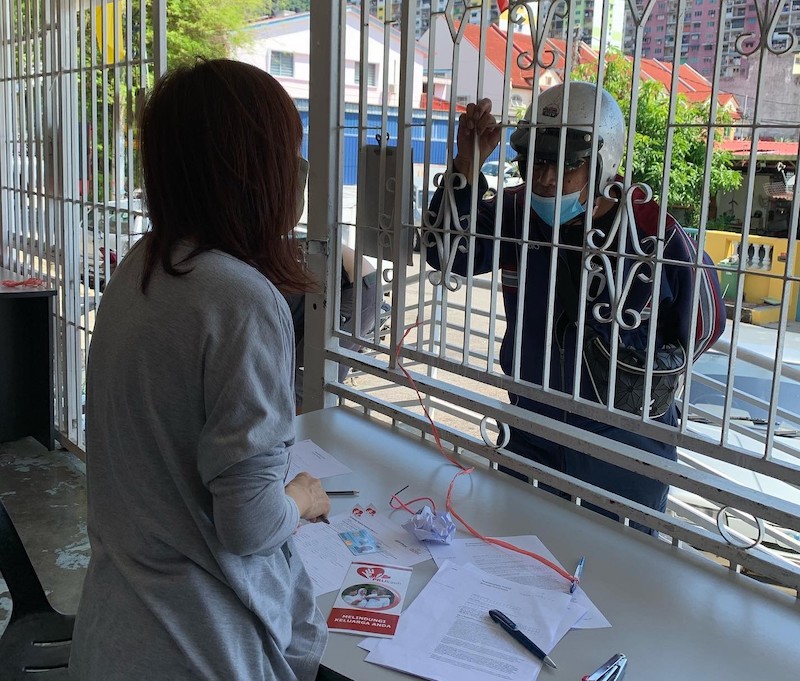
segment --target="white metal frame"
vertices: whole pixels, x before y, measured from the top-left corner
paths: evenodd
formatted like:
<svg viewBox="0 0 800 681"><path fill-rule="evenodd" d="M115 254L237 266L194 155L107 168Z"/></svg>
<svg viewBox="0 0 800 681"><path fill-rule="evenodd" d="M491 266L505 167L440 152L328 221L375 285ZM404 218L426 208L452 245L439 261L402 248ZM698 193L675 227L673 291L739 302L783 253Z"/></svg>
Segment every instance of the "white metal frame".
<svg viewBox="0 0 800 681"><path fill-rule="evenodd" d="M740 347L741 325L733 321L730 341L717 347L728 355L722 413L701 413L720 428L713 439L691 432L687 419L677 429L599 405L521 380L518 351L511 377L499 370L497 350L506 319L497 295L500 279L496 250L494 271L486 278L431 272L422 259L408 271L404 229L421 229L423 251L435 242L445 255L474 245L478 197L474 194L465 236L428 219L410 220L412 120L412 86L417 2L384 4L384 65L394 30L402 34L395 148L400 174L391 179L385 144L378 181L378 208L381 251L376 259L392 304L388 333L363 334L358 321L349 335L338 324L340 242L346 230L364 225L345 223L342 214L342 157L344 122L343 1L314 4L311 20L312 39L308 263L326 282L319 293L307 296L305 409L345 402L426 434L431 432L403 370L407 370L434 415L448 447L471 452L484 465L503 464L590 502L657 529L672 542L700 548L728 561L732 571L744 568L797 591L800 586L800 569L781 552L762 545L742 549L738 536L718 527L709 517L673 498L671 509L692 517L692 522L670 512L660 514L534 464L505 450L489 432L492 422L529 430L622 467L655 475L663 481L707 499L719 517L755 518L766 526L765 535L792 549L800 528L800 505L732 481L705 464L675 464L508 405L503 390L552 403L569 411L628 428L744 470L772 477L800 489L800 465L781 456L795 451L776 438L777 421L798 418L794 405L779 405L781 382L798 379L798 368L786 365L789 288L800 284L792 274L781 275L783 295L774 360L751 356ZM88 214L104 217L103 241L122 236L108 222L123 203L122 183L110 184L112 172L132 190L135 166L133 112L143 92L166 67L166 2L152 2L149 15L139 9L139 27L152 22L155 38L151 46L129 20L122 31L126 55L102 64L97 45L108 41L107 18L119 11L132 18L133 0L76 3L0 0L0 257L3 265L24 274L41 276L58 287L57 336L57 421L63 444L83 448L82 381L93 316L101 291L87 286L89 255L98 263L97 238L90 249ZM512 1L510 36L526 21L534 30L528 51L518 59L509 42L505 57L506 74L515 59L535 83L552 65L543 40L556 18L564 19L570 36L577 26L564 0L534 9ZM379 55L370 54L368 4L362 3L358 126L362 143L388 135L389 107L384 103L377 127L368 117L368 67ZM783 3L760 0L761 35L750 37L762 62L768 53L790 56L797 37L774 41ZM761 363L774 373L768 403L740 391L733 381L742 362ZM452 43L428 47L452 52L456 80L466 24L455 21L460 3L437 4L433 16L448 23ZM428 205L431 182L449 192L467 179L452 172L433 172L430 141L424 145L423 202ZM633 21L634 75L640 67L643 32L656 0L649 0L641 10L630 0L626 8ZM767 427L761 431L731 418L734 397L767 410ZM739 132L758 140L767 85L761 75L751 121L738 123ZM473 97L482 96L488 76L485 29L479 44ZM337 383L335 363L349 363L370 388ZM668 158L675 130L676 74L669 99L670 115L665 144ZM457 120L456 92L449 99L448 147L452 158ZM755 453L734 445L731 437L742 433L763 443L763 452ZM705 179L699 203L710 204L711 147L704 158ZM721 87L718 75L714 78L706 131L715 131L715 101ZM755 195L756 144L745 179L750 203ZM677 74L683 30L681 21L675 22L673 73ZM741 238L742 253L747 253L751 231L749 203ZM796 237L787 240L786 272L794 271ZM740 319L744 282L740 275L733 317ZM488 21L489 5L476 1L468 8ZM508 112L512 90L506 80L499 110ZM791 208L792 226L797 226L800 203L795 188ZM702 210L697 238L703 245L709 216ZM363 353L341 349L340 338L357 341ZM596 8L607 28L612 0ZM631 110L635 119L638 79L634 77ZM672 177L668 164L659 189L664 192ZM783 125L787 133L798 134L800 120ZM355 309L361 305L360 276L356 276ZM551 289L547 302L551 327L555 299ZM689 374L686 391L706 378ZM670 6L680 16L688 3L678 0ZM659 246L654 264L656 274L664 264ZM388 92L389 70L382 67L383 91ZM425 110L427 125L432 119L432 95ZM633 180L627 167L623 185L628 192ZM508 128L516 122L504 114L499 123ZM113 104L112 88L127 95ZM570 71L574 58L568 49L565 68ZM714 53L719 74L724 54ZM730 3L719 0L720 17ZM630 125L628 148L636 142ZM93 184L81 190L91 171ZM417 317L421 324L405 336ZM658 219L663 230L666 206ZM741 39L735 49L749 49ZM498 217L494 237L501 235Z"/></svg>
<svg viewBox="0 0 800 681"><path fill-rule="evenodd" d="M774 437L778 418L800 420L794 405L778 405L781 380L797 380L797 368L784 363L790 286L799 286L796 276L783 275L784 294L774 361L739 348L740 323L729 320L731 339L716 346L730 357L724 386L725 404L722 413L699 413L719 425L719 436L712 439L692 431L687 418L676 428L591 402L519 380L520 357L515 355L513 376L505 376L499 367L497 351L506 317L495 293L485 307L477 307L482 291L499 292L499 271L496 248L494 271L485 277L457 277L448 271L432 272L424 264L424 248L440 247L445 261L456 247L473 248L477 199L475 194L464 240L443 223L430 224L426 215L414 226L429 234L415 272L405 268L401 234L404 223L403 192L395 188L396 205L380 208L387 234L384 258L378 257L378 267L386 272L392 300L391 333L383 340L354 332L348 339L359 341L362 353L339 349L337 340L345 334L334 324L325 324L323 362L344 361L360 375L355 388L324 378L324 393L428 435L432 430L400 365L409 371L427 407L435 407L439 430L450 447L470 452L492 465L502 464L564 490L579 499L622 513L624 523L632 520L654 527L672 542L701 549L728 561L732 570L745 569L796 590L800 587L800 561L788 559L800 528L800 504L747 487L688 456L676 464L511 406L498 389L550 402L569 411L629 429L734 466L781 480L800 490L800 465L771 455L778 451L796 457L796 451ZM532 432L633 471L646 472L673 486L708 500L721 522L672 496L669 511L663 515L527 461L497 446L496 437L487 433L496 422ZM555 18L563 18L569 35L577 28L565 1L540 6L541 14L520 2L512 2L509 36L520 28L514 19L534 25L534 36L524 60L534 83L551 64L542 42ZM774 375L769 404L733 387L737 360L769 366ZM631 119L635 119L644 30L655 3L647 2L642 10L630 1L625 9L632 17L634 67ZM406 62L401 86L396 151L410 170L411 131L409 70ZM401 17L392 14L393 3L384 3L386 31L401 29L406 57L413 47L416 2L403 2ZM674 23L675 44L666 146L668 159L673 143L683 22ZM733 397L768 410L768 428L759 430L731 419ZM453 59L452 82L456 82L465 24L455 21L456 3L449 3L434 15L449 22ZM342 80L345 72L327 54L312 53L312 83ZM429 181L450 191L462 181L452 171L436 177L430 169L430 144L425 145L424 205L430 200ZM365 76L362 72L360 131L365 144L376 135L385 140L387 105L380 126L367 125ZM331 55L336 52L337 23L312 24L312 44L332 41ZM743 528L748 536L764 525L764 537L783 544L784 552L763 546L741 548L752 541L736 533ZM480 39L474 95L477 100L485 88L486 43ZM709 205L712 146L707 144L700 206ZM718 75L713 79L706 131L714 133L717 96L722 89ZM761 455L734 445L732 433L745 434L764 444ZM455 91L450 101L449 150L453 149L457 116ZM769 22L764 20L761 53L781 51L771 43ZM758 101L754 121L737 125L758 140ZM796 240L792 235L787 244L787 273L792 271ZM698 241L704 243L709 212L701 210ZM611 0L598 5L606 36ZM510 87L507 79L498 111L509 111ZM746 182L754 195L755 143ZM748 216L743 227L742 252L746 252L751 223ZM740 276L735 318L740 318L744 282ZM660 192L665 195L673 171L667 163ZM689 373L684 394L688 395L692 381L710 381L702 375ZM656 281L664 260L660 244L654 262ZM335 284L336 258L330 258L328 286ZM515 57L509 39L505 65L507 74ZM370 63L366 40L363 36L360 64ZM797 224L799 201L796 192L792 205L793 225ZM554 295L550 287L548 325L553 323ZM628 149L635 148L634 125L628 127ZM632 189L631 166L626 167L625 190ZM397 347L416 318L421 324ZM770 18L780 15L780 4L767 8ZM351 226L339 220L333 238ZM671 9L680 15L687 3L679 0ZM661 203L660 230L666 222L666 205ZM721 49L715 51L717 75L723 58ZM474 3L476 9L488 18L486 3ZM743 522L727 530L728 515ZM429 53L440 48L432 31ZM566 72L571 70L572 51L566 51ZM699 288L695 287L692 312L698 308ZM341 184L329 177L331 195ZM308 309L309 320L323 313L318 309ZM426 114L430 122L433 102L429 96ZM785 128L798 133L800 119ZM655 335L649 335L649 353L654 351ZM385 186L387 164L377 186ZM616 283L619 291L624 283L618 270ZM502 117L500 123L509 127L516 122ZM362 9L362 27L366 33L366 10ZM499 215L494 237L501 238ZM338 139L330 128L325 139ZM314 405L331 404L327 396ZM601 55L609 47L603 37ZM519 274L525 272L524 252ZM445 425L456 418L461 425ZM530 93L535 104L539 91ZM506 160L501 148L500 164Z"/></svg>
<svg viewBox="0 0 800 681"><path fill-rule="evenodd" d="M145 3L126 0L68 2L3 0L0 11L0 116L3 137L0 152L0 258L4 266L22 274L39 276L58 287L56 310L56 423L61 443L80 452L84 445L83 403L85 362L91 338L95 310L102 294L98 280L110 276L109 259L102 258L100 240L121 250L128 238L121 229L121 212L131 207L136 165L135 150L135 112L145 90L166 68L166 2ZM16 156L24 151L28 166L24 177L14 170ZM153 25L154 42L147 45L145 26ZM88 228L90 220L104 228L93 236ZM95 285L90 285L89 261L95 265Z"/></svg>

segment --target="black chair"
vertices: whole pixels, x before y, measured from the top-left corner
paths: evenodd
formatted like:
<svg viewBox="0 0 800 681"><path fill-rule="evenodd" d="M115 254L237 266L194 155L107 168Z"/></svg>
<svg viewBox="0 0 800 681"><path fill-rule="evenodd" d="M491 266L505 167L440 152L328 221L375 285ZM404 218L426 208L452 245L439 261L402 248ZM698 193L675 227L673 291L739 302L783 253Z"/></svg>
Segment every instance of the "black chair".
<svg viewBox="0 0 800 681"><path fill-rule="evenodd" d="M4 506L0 501L0 574L7 584L12 599L12 613L8 626L0 638L0 681L66 681L68 677L68 665L75 617L64 615L53 609L49 602L16 530Z"/></svg>

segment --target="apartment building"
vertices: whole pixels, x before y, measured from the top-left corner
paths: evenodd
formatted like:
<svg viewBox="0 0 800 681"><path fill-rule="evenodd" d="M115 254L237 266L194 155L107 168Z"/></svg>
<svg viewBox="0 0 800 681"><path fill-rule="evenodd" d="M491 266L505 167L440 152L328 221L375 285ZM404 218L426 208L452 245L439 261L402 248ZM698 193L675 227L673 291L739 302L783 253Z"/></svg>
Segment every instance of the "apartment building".
<svg viewBox="0 0 800 681"><path fill-rule="evenodd" d="M711 82L717 74L720 89L737 97L744 122L759 121L762 136L795 140L798 131L785 128L785 124L794 120L800 91L800 58L783 52L795 52L800 44L800 0L783 0L766 8L768 14L759 17L759 10L753 0L687 0L684 13L680 15L678 0L657 0L643 21L631 11L626 0L610 0L608 47L620 47L627 55L632 55L640 38L642 57L670 64L677 56L679 63L688 65ZM573 36L597 49L602 25L602 4L587 0L573 0L570 5L575 29ZM551 35L565 37L568 26L568 17L554 17ZM758 104L755 99L759 83L769 83L769 89L762 88ZM761 34L773 26L771 37ZM770 47L762 54L760 47L765 44ZM640 13L645 9L637 2Z"/></svg>

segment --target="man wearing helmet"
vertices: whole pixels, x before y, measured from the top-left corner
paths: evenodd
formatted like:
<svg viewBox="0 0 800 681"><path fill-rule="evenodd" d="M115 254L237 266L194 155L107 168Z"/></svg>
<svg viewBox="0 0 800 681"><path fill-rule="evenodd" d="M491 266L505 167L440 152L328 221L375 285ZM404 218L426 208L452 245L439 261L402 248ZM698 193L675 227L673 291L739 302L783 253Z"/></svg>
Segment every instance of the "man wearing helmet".
<svg viewBox="0 0 800 681"><path fill-rule="evenodd" d="M617 175L624 151L625 121L619 106L607 91L601 90L599 114L595 123L596 85L572 81L568 91L568 111L562 111L564 85L555 86L539 95L534 126L532 106L509 139L525 184L505 190L502 196L478 201L473 249L456 253L452 272L466 276L471 258L474 275L492 271L495 246L498 242L507 332L501 345L500 362L505 374L512 375L517 354L522 381L544 384L546 347L550 345L549 387L572 394L576 362L581 362L581 397L605 404L609 389L589 358L587 339L599 339L609 348L612 323L597 321L597 311L610 309L610 290L620 261L627 276L641 257L633 258L641 244L649 254L658 231L660 208L640 189L635 189L631 202L633 230L629 227L620 258L620 222L626 201L619 199L623 185ZM694 350L695 357L710 347L724 330L725 312L716 277L709 269L695 274L697 252L694 243L672 217L667 214L664 235L663 260L686 264L662 265L657 317L650 317L654 284L645 277L628 276L631 285L624 300L623 320L642 319L638 323L619 325L619 348L647 349L650 323L656 323L656 352L664 348ZM508 448L520 455L663 512L669 486L512 427ZM465 176L468 186L452 190L456 216L450 216L452 233L462 233L470 215L474 162L479 169L500 141L502 132L491 112L492 101L485 99L470 104L460 118L453 170ZM623 428L606 424L512 393L513 404L675 461L675 447ZM592 245L603 244L611 268L595 267L587 273L583 347L577 348L578 309L587 235L587 213L591 214ZM667 425L677 425L678 413L672 391L667 391L663 409L649 415ZM546 337L550 280L556 281L552 337ZM701 277L697 324L690 318L696 275ZM439 189L431 202L430 215L438 217L445 189ZM551 253L555 238L558 242L557 273L551 278ZM428 264L440 268L438 248L426 249ZM597 134L594 181L590 187L593 136ZM518 310L523 315L519 349L515 345ZM501 211L502 241L495 238L496 212ZM484 196L487 180L478 174L478 196ZM622 391L618 378L614 405ZM524 266L524 290L518 288ZM555 213L560 184L560 205ZM630 523L645 532L650 528Z"/></svg>

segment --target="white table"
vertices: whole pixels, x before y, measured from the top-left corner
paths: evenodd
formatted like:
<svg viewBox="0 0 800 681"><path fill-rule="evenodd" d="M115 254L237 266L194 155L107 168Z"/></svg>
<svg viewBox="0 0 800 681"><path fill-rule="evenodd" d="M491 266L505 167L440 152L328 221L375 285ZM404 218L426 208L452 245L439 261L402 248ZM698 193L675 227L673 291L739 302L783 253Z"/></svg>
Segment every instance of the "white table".
<svg viewBox="0 0 800 681"><path fill-rule="evenodd" d="M730 571L703 558L641 534L492 470L477 470L470 476L460 478L453 497L457 511L483 533L496 536L536 534L569 571L583 554L587 559L581 584L613 626L607 629L570 631L551 654L559 669L541 671L540 679L577 681L619 651L629 656L626 680L667 681L767 681L800 678L800 604L795 598ZM306 414L297 418L297 438L313 440L355 472L324 481L328 489L359 489L358 502L365 506L371 502L387 514L390 495L408 483L407 497L432 496L440 508L455 470L429 443L348 409L336 408ZM364 662L366 652L358 648L359 636L331 634L322 664L355 681L399 680L411 677ZM409 593L414 597L436 571L433 560L415 566ZM332 514L349 510L353 498L332 499ZM318 605L326 615L333 604L335 592L318 597ZM407 512L396 511L397 520L406 520Z"/></svg>

